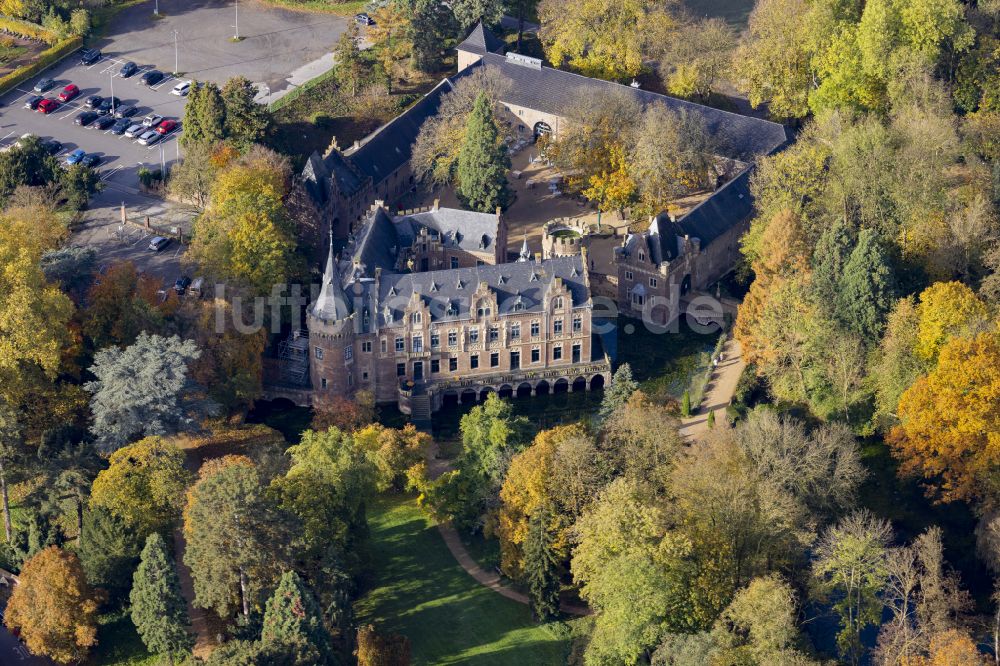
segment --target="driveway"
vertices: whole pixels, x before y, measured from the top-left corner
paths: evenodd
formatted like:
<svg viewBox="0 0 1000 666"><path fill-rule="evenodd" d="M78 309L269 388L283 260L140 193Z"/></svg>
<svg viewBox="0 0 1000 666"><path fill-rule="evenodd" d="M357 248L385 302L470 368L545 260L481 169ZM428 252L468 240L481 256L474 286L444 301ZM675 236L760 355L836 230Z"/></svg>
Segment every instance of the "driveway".
<svg viewBox="0 0 1000 666"><path fill-rule="evenodd" d="M165 72L174 72L175 54L178 69L185 77L222 83L235 75L243 75L259 86L264 94L277 98L279 94L333 67L331 51L350 20L334 15L294 11L265 5L251 0L239 3L216 0L159 0L158 7L163 19L153 19L154 0L123 10L112 23L106 38L97 43L98 48L139 63L153 63ZM237 23L241 41L233 42Z"/></svg>

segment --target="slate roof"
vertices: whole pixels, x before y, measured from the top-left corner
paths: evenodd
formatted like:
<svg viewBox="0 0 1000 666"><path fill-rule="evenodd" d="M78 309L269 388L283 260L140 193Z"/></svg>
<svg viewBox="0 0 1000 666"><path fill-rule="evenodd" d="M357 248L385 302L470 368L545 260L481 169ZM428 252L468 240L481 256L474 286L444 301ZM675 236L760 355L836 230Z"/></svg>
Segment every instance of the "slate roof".
<svg viewBox="0 0 1000 666"><path fill-rule="evenodd" d="M495 67L511 80L512 86L503 100L510 104L533 109L561 117L584 95L605 91L622 91L637 98L644 105L658 102L675 111L684 110L702 117L708 130L719 142L721 155L749 163L761 155L768 154L787 142L788 138L782 125L769 121L733 113L612 82L590 78L545 66L533 67L520 64L503 55L484 53L480 61L466 69L481 66Z"/></svg>
<svg viewBox="0 0 1000 666"><path fill-rule="evenodd" d="M499 220L496 214L446 208L415 214L397 219L395 223L398 236L404 245L409 246L419 234L421 228L425 227L441 236L444 244L456 246L471 252L493 250L498 233Z"/></svg>
<svg viewBox="0 0 1000 666"><path fill-rule="evenodd" d="M351 264L359 264L363 275L369 277L374 276L375 268L380 268L384 271L394 270L400 245L400 240L396 231L396 226L382 207L377 207L359 233L354 243L347 250Z"/></svg>
<svg viewBox="0 0 1000 666"><path fill-rule="evenodd" d="M443 94L451 90L452 85L449 79L445 79L412 106L394 119L367 137L358 148L346 151L344 155L354 169L362 176L371 177L375 183L379 183L410 159L412 152L412 146L424 122L437 113Z"/></svg>
<svg viewBox="0 0 1000 666"><path fill-rule="evenodd" d="M490 30L486 29L480 20L462 43L458 45L458 49L473 53L484 54L488 52L495 53L499 52L505 45L502 41L495 36Z"/></svg>
<svg viewBox="0 0 1000 666"><path fill-rule="evenodd" d="M496 295L499 314L508 314L516 311L541 312L545 293L556 277L561 278L571 294L574 308L589 304L590 296L586 285L581 255L570 257L551 258L540 262L520 262L407 274L383 274L380 281L379 308L380 323L390 323L385 314L387 306L392 315L392 321L399 322L414 291L430 306L433 321L455 321L469 318L472 298L481 282L485 282ZM516 310L518 302L522 309ZM449 306L455 307L450 313Z"/></svg>
<svg viewBox="0 0 1000 666"><path fill-rule="evenodd" d="M342 288L341 279L334 260L332 235L320 293L312 308L312 315L327 321L337 321L350 315L350 305Z"/></svg>

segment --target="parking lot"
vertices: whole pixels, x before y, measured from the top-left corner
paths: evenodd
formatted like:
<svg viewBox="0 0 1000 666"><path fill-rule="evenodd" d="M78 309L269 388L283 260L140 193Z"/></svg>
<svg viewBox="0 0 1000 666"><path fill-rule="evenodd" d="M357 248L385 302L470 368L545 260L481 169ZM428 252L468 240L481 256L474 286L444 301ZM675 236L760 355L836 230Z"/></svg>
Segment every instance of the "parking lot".
<svg viewBox="0 0 1000 666"><path fill-rule="evenodd" d="M132 118L138 123L147 113L155 113L166 118L182 119L185 98L169 93L178 81L169 75L151 88L142 83L142 74L153 67L148 63L137 63L141 70L126 79L118 74L124 60L108 53L90 66L82 64L78 54L74 54L4 96L0 110L0 145L7 146L26 133L57 140L63 144L59 159L78 148L101 157L99 169L105 182L137 186L137 170L143 165L155 170L162 162L169 163L178 157L180 149L177 139L182 128L171 133L158 143L151 146L140 145L136 139L112 134L109 130L99 130L92 124L88 126L75 125L74 120L79 114L88 110L85 105L87 98L93 95L109 96L113 93L124 105L135 105L140 109ZM46 77L54 79L56 84L43 95L55 99L65 85L72 83L79 87L81 93L68 103L61 103L58 109L47 115L23 107L26 99L35 94L31 89L38 80Z"/></svg>

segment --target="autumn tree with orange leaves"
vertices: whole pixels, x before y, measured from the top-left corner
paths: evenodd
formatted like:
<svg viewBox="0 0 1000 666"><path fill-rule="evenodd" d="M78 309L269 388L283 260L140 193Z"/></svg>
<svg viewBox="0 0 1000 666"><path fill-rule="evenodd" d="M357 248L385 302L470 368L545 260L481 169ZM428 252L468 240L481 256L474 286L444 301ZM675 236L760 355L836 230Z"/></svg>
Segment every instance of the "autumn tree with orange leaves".
<svg viewBox="0 0 1000 666"><path fill-rule="evenodd" d="M30 651L35 654L48 656L57 662L66 664L84 659L89 649L97 643L96 617L99 598L87 583L80 561L75 554L51 545L27 561L22 569L19 583L15 588L6 609L4 620L7 627L18 632Z"/></svg>
<svg viewBox="0 0 1000 666"><path fill-rule="evenodd" d="M928 374L919 378L901 397L898 412L900 424L891 431L889 441L894 453L902 461L901 472L922 475L936 487L934 494L944 501L976 499L997 493L996 473L1000 466L1000 332L988 332L969 338L954 337L941 347L937 364Z"/></svg>

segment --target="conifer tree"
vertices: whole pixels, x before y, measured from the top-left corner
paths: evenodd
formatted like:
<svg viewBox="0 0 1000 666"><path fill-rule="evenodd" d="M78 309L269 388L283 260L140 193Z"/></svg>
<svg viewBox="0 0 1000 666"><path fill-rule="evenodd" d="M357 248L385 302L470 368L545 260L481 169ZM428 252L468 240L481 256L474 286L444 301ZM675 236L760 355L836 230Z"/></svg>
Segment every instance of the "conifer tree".
<svg viewBox="0 0 1000 666"><path fill-rule="evenodd" d="M888 314L895 302L896 284L888 258L876 230L864 229L858 235L857 243L845 265L839 293L841 304L840 310L848 328L867 340L876 341L882 334Z"/></svg>
<svg viewBox="0 0 1000 666"><path fill-rule="evenodd" d="M528 582L530 603L534 616L540 621L546 621L557 615L559 608L560 574L560 564L553 545L554 537L549 528L554 518L551 506L547 503L539 507L530 518L528 531L524 548L524 561L525 577Z"/></svg>
<svg viewBox="0 0 1000 666"><path fill-rule="evenodd" d="M459 157L457 175L457 192L470 208L482 212L491 212L507 203L509 198L509 189L506 175L511 165L509 156L499 137L499 132L489 100L485 93L480 93L468 118L465 138Z"/></svg>
<svg viewBox="0 0 1000 666"><path fill-rule="evenodd" d="M356 23L352 23L339 39L333 51L333 56L336 63L335 76L338 83L341 87L349 91L352 97L356 97L359 86L366 76L366 70L365 61L358 46L358 41L360 34Z"/></svg>
<svg viewBox="0 0 1000 666"><path fill-rule="evenodd" d="M629 363L623 363L614 373L610 386L605 391L598 415L600 421L606 420L617 409L626 403L634 392L638 389L638 384L634 379Z"/></svg>
<svg viewBox="0 0 1000 666"><path fill-rule="evenodd" d="M225 106L221 92L216 84L209 82L201 82L191 87L185 107L183 141L188 144L201 142L214 143L223 139L225 135Z"/></svg>
<svg viewBox="0 0 1000 666"><path fill-rule="evenodd" d="M133 579L133 587L130 595L131 607L131 619L149 652L166 656L170 665L177 658L191 651L195 642L188 630L190 624L185 601L181 593L179 578L171 558L166 549L166 545L159 533L155 532L148 537Z"/></svg>
<svg viewBox="0 0 1000 666"><path fill-rule="evenodd" d="M279 654L283 663L307 666L332 663L330 638L324 626L319 606L311 592L293 570L283 574L277 587L266 603L261 639L262 649L277 660Z"/></svg>

